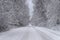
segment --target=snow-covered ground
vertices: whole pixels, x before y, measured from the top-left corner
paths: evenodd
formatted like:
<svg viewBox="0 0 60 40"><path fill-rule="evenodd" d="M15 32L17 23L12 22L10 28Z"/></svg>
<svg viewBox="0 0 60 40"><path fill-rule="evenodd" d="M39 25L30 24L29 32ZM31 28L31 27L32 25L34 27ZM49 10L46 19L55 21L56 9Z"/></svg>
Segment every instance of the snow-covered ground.
<svg viewBox="0 0 60 40"><path fill-rule="evenodd" d="M24 27L13 29L9 31L2 33L0 33L0 40L60 40L60 32L51 30L43 27L34 27L36 26L32 27L31 26L29 27Z"/></svg>

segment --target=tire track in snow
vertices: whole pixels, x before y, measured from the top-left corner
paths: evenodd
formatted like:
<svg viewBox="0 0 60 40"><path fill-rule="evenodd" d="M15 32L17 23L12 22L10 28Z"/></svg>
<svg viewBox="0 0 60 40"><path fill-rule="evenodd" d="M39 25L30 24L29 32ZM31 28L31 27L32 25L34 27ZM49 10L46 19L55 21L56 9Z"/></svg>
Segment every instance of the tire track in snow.
<svg viewBox="0 0 60 40"><path fill-rule="evenodd" d="M45 39L44 40L46 39L46 40L60 40L60 37L58 35L53 34L52 32L54 31L52 31L50 32L50 30L47 29L47 28L43 28L43 27L42 28L41 27L36 27L35 29L37 30L38 34L40 34L42 38L43 37L43 38L45 37ZM38 28L40 28L39 30ZM46 38L47 38L47 39Z"/></svg>
<svg viewBox="0 0 60 40"><path fill-rule="evenodd" d="M54 40L52 38L45 33L35 28L35 29L37 32L39 36L43 38L43 40Z"/></svg>
<svg viewBox="0 0 60 40"><path fill-rule="evenodd" d="M26 33L27 35L26 31L28 30L25 30L29 28L27 27L23 28L18 29L20 28L12 30L4 33L0 36L0 40L21 40Z"/></svg>

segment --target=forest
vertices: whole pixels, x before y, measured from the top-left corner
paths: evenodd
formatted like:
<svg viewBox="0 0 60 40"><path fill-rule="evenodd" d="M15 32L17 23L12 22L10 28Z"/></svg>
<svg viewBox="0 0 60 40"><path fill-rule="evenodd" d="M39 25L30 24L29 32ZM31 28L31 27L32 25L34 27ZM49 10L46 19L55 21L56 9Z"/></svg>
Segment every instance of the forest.
<svg viewBox="0 0 60 40"><path fill-rule="evenodd" d="M59 24L60 26L60 0L33 0L32 4L33 3L34 4L33 9L35 11L32 11L33 14L31 20L29 20L31 16L29 15L30 9L26 2L28 0L24 1L26 0L0 0L0 33L2 31L6 31L11 29L14 28L20 27L24 27L28 25L29 25L29 23L33 26L45 27L53 29L57 29L60 30L59 27L60 29Z"/></svg>

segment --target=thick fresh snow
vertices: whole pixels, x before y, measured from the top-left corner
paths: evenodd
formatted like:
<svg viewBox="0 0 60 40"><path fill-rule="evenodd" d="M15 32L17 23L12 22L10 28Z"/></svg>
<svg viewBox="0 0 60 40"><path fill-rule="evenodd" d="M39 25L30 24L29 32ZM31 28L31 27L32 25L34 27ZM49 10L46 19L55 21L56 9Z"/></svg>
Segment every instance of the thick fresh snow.
<svg viewBox="0 0 60 40"><path fill-rule="evenodd" d="M9 31L2 33L0 33L0 40L60 40L60 32L51 30L43 27L37 27L33 26L35 27L24 27L13 29Z"/></svg>

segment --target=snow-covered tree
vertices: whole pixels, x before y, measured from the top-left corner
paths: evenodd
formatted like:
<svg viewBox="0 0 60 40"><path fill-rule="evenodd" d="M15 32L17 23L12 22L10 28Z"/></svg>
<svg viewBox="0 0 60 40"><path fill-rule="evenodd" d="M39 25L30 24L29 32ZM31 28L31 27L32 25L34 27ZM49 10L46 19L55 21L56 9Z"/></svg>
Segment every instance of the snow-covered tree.
<svg viewBox="0 0 60 40"><path fill-rule="evenodd" d="M5 0L0 0L0 31L4 31L7 30L8 26L8 17L10 16L8 16L10 9L11 11L12 6L10 5L12 5L9 1Z"/></svg>
<svg viewBox="0 0 60 40"><path fill-rule="evenodd" d="M58 7L59 1L58 0L55 0L51 1L52 2L48 5L47 6L47 13L46 14L48 18L47 25L51 27L50 28L57 25L58 16L56 15L59 15L58 11L57 7L58 9L57 5Z"/></svg>
<svg viewBox="0 0 60 40"><path fill-rule="evenodd" d="M60 2L60 1L56 0L36 0L34 1L33 1L35 5L34 8L34 12L32 20L32 24L34 25L41 26L47 26L49 28L54 28L52 27L56 28L58 27L54 27L58 24L60 24L60 4L59 6Z"/></svg>
<svg viewBox="0 0 60 40"><path fill-rule="evenodd" d="M10 29L9 28L19 27L17 26L21 27L19 26L24 26L28 25L29 21L29 10L27 5L26 4L26 0L0 0L0 30L2 27L2 29L6 28ZM12 27L12 25L13 25L13 26ZM5 28L5 26L6 26L6 27Z"/></svg>
<svg viewBox="0 0 60 40"><path fill-rule="evenodd" d="M40 25L41 24L42 25L47 24L48 26L52 25L50 26L55 25L56 25L56 22L58 13L56 11L56 6L58 5L58 1L54 0L53 1L49 0L38 0L34 1L35 6L34 7L34 11L35 9L34 13L33 18L32 17L34 25L36 22L36 25ZM34 22L35 22L35 23L34 24Z"/></svg>
<svg viewBox="0 0 60 40"><path fill-rule="evenodd" d="M14 16L15 17L14 21L15 19L14 24L16 25L22 26L26 26L29 22L29 10L27 5L26 4L26 0L14 0L13 3ZM16 23L17 23L18 24L16 24Z"/></svg>
<svg viewBox="0 0 60 40"><path fill-rule="evenodd" d="M46 13L47 11L45 7L44 2L43 0L37 0L33 3L35 4L34 9L34 13L32 19L32 24L38 26L46 26L47 20Z"/></svg>

